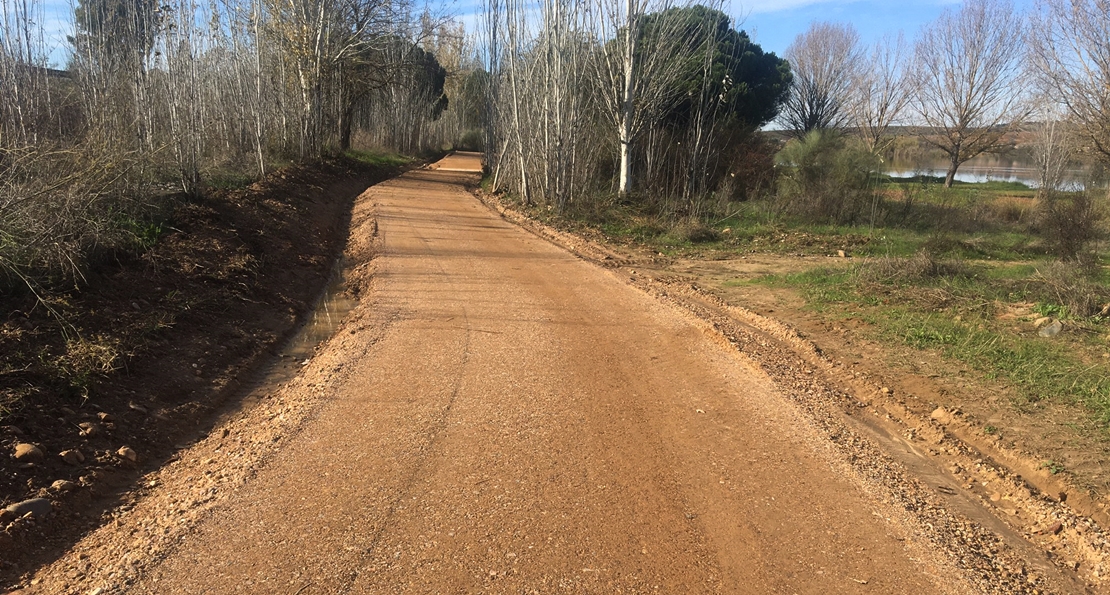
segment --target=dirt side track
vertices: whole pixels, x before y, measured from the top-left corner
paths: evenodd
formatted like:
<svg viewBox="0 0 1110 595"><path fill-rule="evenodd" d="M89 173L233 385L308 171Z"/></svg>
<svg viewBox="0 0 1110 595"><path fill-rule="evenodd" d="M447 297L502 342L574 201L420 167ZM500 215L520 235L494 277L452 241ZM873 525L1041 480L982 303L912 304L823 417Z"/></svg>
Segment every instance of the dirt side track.
<svg viewBox="0 0 1110 595"><path fill-rule="evenodd" d="M349 257L356 265L351 281L363 300L337 335L309 362L301 376L225 422L170 464L147 478L148 491L62 559L28 578L26 593L391 593L395 592L598 593L874 593L1083 592L1083 586L1005 532L942 500L836 410L844 395L788 346L789 338L722 314L722 308L656 287L637 288L625 273L598 267L503 220L464 190L477 156L459 155L435 171L413 172L370 189L356 204Z"/></svg>

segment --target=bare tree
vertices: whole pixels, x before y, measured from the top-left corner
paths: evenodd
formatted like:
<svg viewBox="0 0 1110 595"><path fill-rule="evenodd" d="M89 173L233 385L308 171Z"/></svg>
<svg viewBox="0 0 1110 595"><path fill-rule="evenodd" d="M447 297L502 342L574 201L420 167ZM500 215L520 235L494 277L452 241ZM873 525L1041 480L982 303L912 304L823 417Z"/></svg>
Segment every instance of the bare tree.
<svg viewBox="0 0 1110 595"><path fill-rule="evenodd" d="M1032 30L1031 62L1042 83L1067 110L1087 145L1099 154L1104 161L1110 161L1110 41L1110 2L1103 0L1041 0L1038 6L1038 26Z"/></svg>
<svg viewBox="0 0 1110 595"><path fill-rule="evenodd" d="M1037 100L1037 107L1034 113L1035 122L1031 123L1030 128L1032 135L1030 146L1038 170L1039 194L1042 198L1061 189L1065 172L1076 151L1076 136L1074 126L1066 118L1067 113L1059 103L1050 99L1045 95Z"/></svg>
<svg viewBox="0 0 1110 595"><path fill-rule="evenodd" d="M851 109L859 134L871 152L878 153L884 149L887 131L907 107L910 99L909 87L905 80L905 68L910 55L904 38L900 32L896 37L886 37L875 44L869 57L863 60L856 73L854 98Z"/></svg>
<svg viewBox="0 0 1110 595"><path fill-rule="evenodd" d="M924 29L915 47L914 68L916 77L913 106L926 127L922 131L923 139L946 154L949 162L945 185L950 188L960 165L980 154L1001 148L1004 136L1028 114L1028 102L1014 83L1021 69L1024 50L1025 23L1008 0L968 0L958 12L949 9L935 22Z"/></svg>
<svg viewBox="0 0 1110 595"><path fill-rule="evenodd" d="M667 10L673 7L671 0L596 0L594 7L598 37L604 45L595 66L595 79L598 83L598 103L615 128L619 147L619 173L618 194L626 194L632 189L632 146L641 134L676 97L674 82L684 74L685 61L693 52L695 45L704 42L701 35L686 37L686 25L681 18L668 18ZM643 23L649 11L658 12L651 35L643 35Z"/></svg>
<svg viewBox="0 0 1110 595"><path fill-rule="evenodd" d="M807 31L799 35L787 49L784 56L790 63L794 79L791 93L783 107L780 118L785 127L800 138L810 131L833 128L841 128L851 122L851 108L853 84L863 61L858 34L851 25L827 23L813 23Z"/></svg>

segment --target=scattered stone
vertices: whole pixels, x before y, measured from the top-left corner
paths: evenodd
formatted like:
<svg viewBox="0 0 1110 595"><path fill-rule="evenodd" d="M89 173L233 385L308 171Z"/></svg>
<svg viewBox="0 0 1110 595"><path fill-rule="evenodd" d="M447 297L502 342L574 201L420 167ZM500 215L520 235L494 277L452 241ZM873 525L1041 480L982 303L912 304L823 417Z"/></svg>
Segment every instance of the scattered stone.
<svg viewBox="0 0 1110 595"><path fill-rule="evenodd" d="M60 407L60 412L65 415L75 415L76 413L75 411L68 407Z"/></svg>
<svg viewBox="0 0 1110 595"><path fill-rule="evenodd" d="M893 391L888 387L882 387L881 390L882 394L886 395L890 395Z"/></svg>
<svg viewBox="0 0 1110 595"><path fill-rule="evenodd" d="M1046 530L1047 533L1055 535L1061 533L1063 526L1061 522L1057 521L1048 527Z"/></svg>
<svg viewBox="0 0 1110 595"><path fill-rule="evenodd" d="M931 419L941 424L947 424L951 422L952 418L949 412L942 407L937 407L930 415Z"/></svg>
<svg viewBox="0 0 1110 595"><path fill-rule="evenodd" d="M14 452L14 457L17 461L26 462L34 462L42 460L44 457L42 450L38 447L32 444L26 443L20 443L15 445Z"/></svg>
<svg viewBox="0 0 1110 595"><path fill-rule="evenodd" d="M848 254L843 250L838 250L837 252L837 256L841 258L847 258Z"/></svg>
<svg viewBox="0 0 1110 595"><path fill-rule="evenodd" d="M137 461L138 456L135 450L129 447L125 446L120 448L117 452L119 456L133 462Z"/></svg>
<svg viewBox="0 0 1110 595"><path fill-rule="evenodd" d="M128 406L133 410L144 414L148 412L148 409L140 405L133 403L135 402L130 402Z"/></svg>
<svg viewBox="0 0 1110 595"><path fill-rule="evenodd" d="M1041 317L1036 319L1033 323L1034 327L1038 329L1052 322L1054 320L1050 317Z"/></svg>
<svg viewBox="0 0 1110 595"><path fill-rule="evenodd" d="M68 492L74 490L79 486L74 482L66 480L57 480L52 484L52 488L61 492Z"/></svg>
<svg viewBox="0 0 1110 595"><path fill-rule="evenodd" d="M33 519L40 519L44 518L52 512L53 508L51 501L44 498L34 498L10 505L4 509L13 514L18 518L30 514Z"/></svg>
<svg viewBox="0 0 1110 595"><path fill-rule="evenodd" d="M1039 334L1042 337L1054 337L1060 334L1063 330L1063 322L1056 320L1040 329Z"/></svg>
<svg viewBox="0 0 1110 595"><path fill-rule="evenodd" d="M59 455L67 464L73 465L77 465L84 462L85 457L81 451L76 449L71 449L60 452Z"/></svg>
<svg viewBox="0 0 1110 595"><path fill-rule="evenodd" d="M990 501L996 503L1000 501L1001 501L1002 497L1000 493L999 492L995 492L990 495Z"/></svg>
<svg viewBox="0 0 1110 595"><path fill-rule="evenodd" d="M114 421L114 417L110 414L105 412L99 412L97 415L101 422L110 422Z"/></svg>
<svg viewBox="0 0 1110 595"><path fill-rule="evenodd" d="M83 422L77 425L80 429L80 433L82 436L91 437L98 435L102 429L99 424L91 422Z"/></svg>

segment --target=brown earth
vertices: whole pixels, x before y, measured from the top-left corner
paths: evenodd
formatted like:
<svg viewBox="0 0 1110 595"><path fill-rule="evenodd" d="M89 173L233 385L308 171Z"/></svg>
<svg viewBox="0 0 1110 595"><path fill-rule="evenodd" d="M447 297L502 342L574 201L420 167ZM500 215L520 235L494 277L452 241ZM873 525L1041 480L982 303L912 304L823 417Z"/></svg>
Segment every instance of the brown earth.
<svg viewBox="0 0 1110 595"><path fill-rule="evenodd" d="M353 199L370 184L399 172L372 168L346 159L283 169L244 190L212 192L203 199L180 201L166 223L166 234L140 257L122 254L88 272L84 288L41 296L11 295L2 298L4 315L0 326L0 508L31 497L52 499L56 511L49 520L14 519L0 511L0 586L62 553L87 531L101 525L142 472L159 467L185 441L212 421L212 412L235 395L303 319L327 281L344 246ZM29 463L10 456L18 442L37 444L45 458ZM66 463L59 453L77 449L84 460ZM119 453L126 446L137 455L135 462ZM52 487L59 480L73 482L61 489Z"/></svg>
<svg viewBox="0 0 1110 595"><path fill-rule="evenodd" d="M1110 542L1104 529L1108 521L1110 472L1104 467L1110 448L1090 414L1080 406L1056 403L1014 406L1020 400L1015 389L1001 381L989 379L937 354L877 340L865 321L805 309L805 300L793 290L745 282L767 275L796 273L819 267L836 269L853 265L852 258L758 253L732 258L667 258L630 244L614 244L599 233L553 229L485 197L511 219L599 264L617 264L633 272L631 282L658 295L668 295L703 318L718 320L721 329L743 320L767 332L785 337L793 352L811 365L823 368L829 380L844 391L843 413L863 418L864 430L888 452L942 494L966 497L980 505L980 509L963 511L987 525L1001 523L1030 543L1058 568L1077 571L1092 589L1106 590L1110 563ZM1045 461L1065 461L1067 472L1059 473Z"/></svg>
<svg viewBox="0 0 1110 595"><path fill-rule="evenodd" d="M726 304L687 283L644 275L636 263L580 238L529 224L532 234L496 216L463 188L476 182L477 155L459 155L442 162L439 171L416 171L370 189L356 203L348 252L351 290L362 299L333 338L306 363L301 374L224 417L206 437L148 476L107 525L92 533L60 559L19 581L28 593L289 593L438 592L985 593L1083 592L1090 589L1005 523L910 438L900 437L869 391L859 389L798 334L774 320ZM938 425L932 445L960 450Z"/></svg>

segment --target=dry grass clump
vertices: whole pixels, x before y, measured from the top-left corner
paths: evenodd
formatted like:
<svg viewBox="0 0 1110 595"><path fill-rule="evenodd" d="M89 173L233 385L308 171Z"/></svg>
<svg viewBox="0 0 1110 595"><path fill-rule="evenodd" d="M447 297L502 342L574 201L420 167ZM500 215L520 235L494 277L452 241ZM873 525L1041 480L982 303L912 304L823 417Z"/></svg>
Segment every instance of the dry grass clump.
<svg viewBox="0 0 1110 595"><path fill-rule="evenodd" d="M937 259L931 252L921 251L908 258L886 256L871 260L857 266L855 273L858 280L862 282L889 284L929 281L940 278L966 276L970 275L970 268L962 261Z"/></svg>
<svg viewBox="0 0 1110 595"><path fill-rule="evenodd" d="M134 242L138 224L150 207L132 199L137 193L131 188L133 160L124 155L108 155L91 151L37 148L0 149L0 292L23 286L35 287L79 280L90 256L97 252L111 252Z"/></svg>
<svg viewBox="0 0 1110 595"><path fill-rule="evenodd" d="M676 230L678 236L684 240L691 243L705 243L717 241L721 239L721 235L718 231L699 222L686 222L678 226Z"/></svg>
<svg viewBox="0 0 1110 595"><path fill-rule="evenodd" d="M1092 278L1090 269L1078 263L1054 261L1040 266L1033 277L1043 301L1057 304L1064 307L1070 315L1080 317L1092 316L1100 313L1110 301L1110 289Z"/></svg>
<svg viewBox="0 0 1110 595"><path fill-rule="evenodd" d="M987 204L989 215L994 219L1012 224L1025 222L1031 219L1036 209L1036 202L1029 198L1005 195L996 198Z"/></svg>

